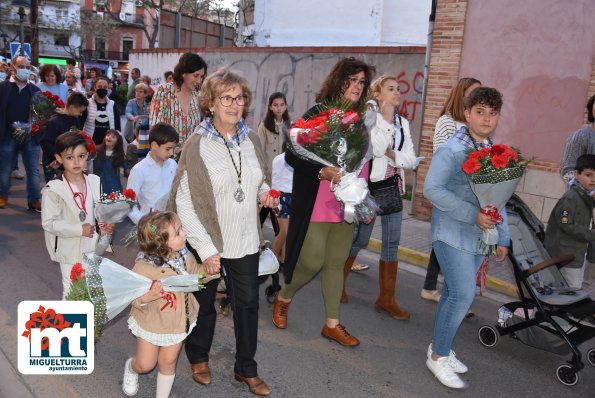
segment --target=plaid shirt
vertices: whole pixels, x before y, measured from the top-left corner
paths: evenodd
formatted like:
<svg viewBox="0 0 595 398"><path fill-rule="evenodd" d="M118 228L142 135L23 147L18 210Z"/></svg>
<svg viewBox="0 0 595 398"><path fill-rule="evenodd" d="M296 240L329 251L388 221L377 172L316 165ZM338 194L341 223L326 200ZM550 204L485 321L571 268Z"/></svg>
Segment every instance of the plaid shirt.
<svg viewBox="0 0 595 398"><path fill-rule="evenodd" d="M469 149L479 150L483 148L491 148L493 144L491 138L487 137L482 144L474 140L470 135L466 126L462 126L461 128L454 133L451 138L453 140L460 143L466 147L471 148Z"/></svg>

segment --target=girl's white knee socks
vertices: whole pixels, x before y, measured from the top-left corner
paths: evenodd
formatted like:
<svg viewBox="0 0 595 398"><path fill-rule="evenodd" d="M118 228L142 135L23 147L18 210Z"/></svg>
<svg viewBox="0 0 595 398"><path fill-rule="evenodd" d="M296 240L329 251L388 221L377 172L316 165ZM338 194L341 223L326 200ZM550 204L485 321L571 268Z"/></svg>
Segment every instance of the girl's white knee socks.
<svg viewBox="0 0 595 398"><path fill-rule="evenodd" d="M156 398L168 398L172 388L175 378L175 374L169 375L165 375L159 372L158 372L156 384Z"/></svg>

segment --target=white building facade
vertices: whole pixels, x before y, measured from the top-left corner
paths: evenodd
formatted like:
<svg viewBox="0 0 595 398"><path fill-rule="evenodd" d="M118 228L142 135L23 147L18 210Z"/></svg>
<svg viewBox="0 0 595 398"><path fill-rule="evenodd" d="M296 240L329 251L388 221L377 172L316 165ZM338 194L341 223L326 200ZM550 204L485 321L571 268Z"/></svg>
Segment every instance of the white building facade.
<svg viewBox="0 0 595 398"><path fill-rule="evenodd" d="M257 46L426 46L429 20L431 8L431 0L339 0L332 1L310 0L255 0L254 21L254 41Z"/></svg>

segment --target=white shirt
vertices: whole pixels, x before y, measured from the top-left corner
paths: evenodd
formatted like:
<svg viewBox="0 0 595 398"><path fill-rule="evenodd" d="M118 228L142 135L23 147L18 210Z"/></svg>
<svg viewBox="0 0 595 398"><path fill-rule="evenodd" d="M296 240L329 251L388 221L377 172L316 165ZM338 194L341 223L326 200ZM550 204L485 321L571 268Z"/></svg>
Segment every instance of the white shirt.
<svg viewBox="0 0 595 398"><path fill-rule="evenodd" d="M285 153L281 153L274 158L272 164L272 188L278 190L284 193L292 193L292 187L293 175L294 171L292 167L286 163L285 158Z"/></svg>
<svg viewBox="0 0 595 398"><path fill-rule="evenodd" d="M246 139L239 145L242 159L242 188L246 198L241 202L237 202L234 198L234 194L238 186L238 177L226 146L219 142L203 137L200 144L200 154L206 166L211 182L215 199L217 218L221 230L223 242L223 252L219 253L196 214L189 190L187 172L183 173L176 197L176 206L189 243L197 252L203 261L212 255L219 254L224 258L233 259L256 253L259 249L260 240L257 227L258 207L256 203L258 194L268 190L268 186L263 181L263 174L260 168L253 145L250 139ZM238 153L237 149L230 149L237 167L239 166Z"/></svg>
<svg viewBox="0 0 595 398"><path fill-rule="evenodd" d="M127 187L135 191L140 208L136 206L132 208L128 216L136 225L141 218L152 210L165 210L165 208L176 172L177 164L173 159L169 159L160 165L153 159L149 153L146 157L134 166L131 171L128 180Z"/></svg>

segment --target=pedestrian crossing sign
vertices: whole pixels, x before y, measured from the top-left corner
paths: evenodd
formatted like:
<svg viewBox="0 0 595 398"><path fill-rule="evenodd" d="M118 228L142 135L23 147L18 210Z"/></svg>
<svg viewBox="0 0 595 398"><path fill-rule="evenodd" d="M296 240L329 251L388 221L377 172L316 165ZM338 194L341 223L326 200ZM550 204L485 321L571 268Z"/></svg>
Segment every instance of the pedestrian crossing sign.
<svg viewBox="0 0 595 398"><path fill-rule="evenodd" d="M21 55L21 44L18 42L12 42L10 43L11 53L11 59L13 59L17 56ZM31 60L31 48L30 43L24 43L24 54L26 58L27 58L30 63Z"/></svg>

